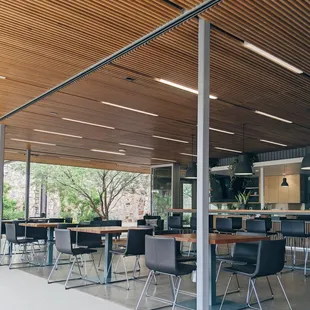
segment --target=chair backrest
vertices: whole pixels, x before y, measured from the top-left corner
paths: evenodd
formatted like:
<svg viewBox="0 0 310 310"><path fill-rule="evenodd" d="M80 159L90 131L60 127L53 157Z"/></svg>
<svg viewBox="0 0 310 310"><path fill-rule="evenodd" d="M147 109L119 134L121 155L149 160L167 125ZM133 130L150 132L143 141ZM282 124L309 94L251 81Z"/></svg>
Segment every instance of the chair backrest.
<svg viewBox="0 0 310 310"><path fill-rule="evenodd" d="M149 219L155 219L160 220L161 218L161 216L149 215L145 215L143 218L144 220Z"/></svg>
<svg viewBox="0 0 310 310"><path fill-rule="evenodd" d="M176 242L174 238L162 238L158 237L146 236L145 239L145 262L148 269L169 274L177 274L176 246Z"/></svg>
<svg viewBox="0 0 310 310"><path fill-rule="evenodd" d="M160 235L175 234L179 234L180 232L180 231L176 229L175 230L171 229L173 230L164 230L156 231L155 229L154 234L155 235ZM176 255L178 256L182 255L181 250L181 243L182 242L176 241Z"/></svg>
<svg viewBox="0 0 310 310"><path fill-rule="evenodd" d="M13 243L17 243L17 237L16 228L17 224L15 223L7 223L5 224L6 230L6 237L7 241Z"/></svg>
<svg viewBox="0 0 310 310"><path fill-rule="evenodd" d="M102 245L102 241L101 236L100 234L96 234L83 232L78 232L77 235L77 245L79 246L98 247ZM92 225L83 225L79 224L78 227L89 227Z"/></svg>
<svg viewBox="0 0 310 310"><path fill-rule="evenodd" d="M57 229L66 229L70 227L75 227L79 226L77 224L67 223L62 223L64 224L59 224L57 225ZM73 231L70 230L71 238L71 240L72 244L73 244L77 243L77 232Z"/></svg>
<svg viewBox="0 0 310 310"><path fill-rule="evenodd" d="M266 233L267 231L266 225L266 221L262 219L250 219L246 220L246 229L248 232L259 233Z"/></svg>
<svg viewBox="0 0 310 310"><path fill-rule="evenodd" d="M63 218L49 218L48 221L50 223L60 223L65 222L65 219Z"/></svg>
<svg viewBox="0 0 310 310"><path fill-rule="evenodd" d="M15 230L16 228L16 236L19 237L24 237L26 234L26 227L18 225L21 223L26 223L26 220L22 219L18 220L13 221L13 224L14 222L16 226Z"/></svg>
<svg viewBox="0 0 310 310"><path fill-rule="evenodd" d="M238 230L242 228L242 217L228 217L232 219L232 227L234 230Z"/></svg>
<svg viewBox="0 0 310 310"><path fill-rule="evenodd" d="M73 253L72 248L71 235L70 230L66 229L60 229L56 228L55 231L55 245L57 250L61 253L72 255Z"/></svg>
<svg viewBox="0 0 310 310"><path fill-rule="evenodd" d="M192 216L190 219L190 226L191 230L196 231L197 229L197 218L196 216Z"/></svg>
<svg viewBox="0 0 310 310"><path fill-rule="evenodd" d="M271 230L272 226L272 220L269 216L268 218L261 218L261 220L264 220L266 224L266 228L267 232Z"/></svg>
<svg viewBox="0 0 310 310"><path fill-rule="evenodd" d="M235 260L239 260L250 264L256 264L258 252L259 242L246 242L242 243L236 243L234 247L233 256ZM253 236L266 236L266 233L260 233L240 232L235 233L238 235Z"/></svg>
<svg viewBox="0 0 310 310"><path fill-rule="evenodd" d="M126 251L126 255L144 255L145 253L145 236L148 235L152 236L153 232L153 228L143 228L141 229L131 229L128 231L127 242Z"/></svg>
<svg viewBox="0 0 310 310"><path fill-rule="evenodd" d="M65 219L65 223L72 223L73 222L73 218L71 217L66 217Z"/></svg>
<svg viewBox="0 0 310 310"><path fill-rule="evenodd" d="M94 216L93 221L102 221L102 218L100 217L95 217Z"/></svg>
<svg viewBox="0 0 310 310"><path fill-rule="evenodd" d="M220 217L216 218L216 230L219 232L231 232L233 231L232 218L223 218Z"/></svg>
<svg viewBox="0 0 310 310"><path fill-rule="evenodd" d="M47 240L47 228L39 227L26 227L26 237L35 239L36 240Z"/></svg>
<svg viewBox="0 0 310 310"><path fill-rule="evenodd" d="M278 273L284 268L285 258L285 251L286 239L280 240L264 240L259 242L257 261L256 269L253 276L260 277L271 275Z"/></svg>
<svg viewBox="0 0 310 310"><path fill-rule="evenodd" d="M304 221L294 220L283 220L285 221L281 221L281 232L284 237L300 237L304 235L305 235L305 223Z"/></svg>
<svg viewBox="0 0 310 310"><path fill-rule="evenodd" d="M177 229L179 228L180 230L182 227L182 217L178 216L169 216L168 219L168 228Z"/></svg>

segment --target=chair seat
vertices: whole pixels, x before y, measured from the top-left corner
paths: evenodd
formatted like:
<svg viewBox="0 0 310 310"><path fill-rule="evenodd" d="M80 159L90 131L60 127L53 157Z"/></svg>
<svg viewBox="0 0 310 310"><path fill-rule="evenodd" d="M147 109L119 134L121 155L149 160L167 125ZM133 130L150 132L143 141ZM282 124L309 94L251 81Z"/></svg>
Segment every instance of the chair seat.
<svg viewBox="0 0 310 310"><path fill-rule="evenodd" d="M81 247L92 248L102 248L106 245L102 244L94 243L93 244L90 242L81 242L77 245Z"/></svg>
<svg viewBox="0 0 310 310"><path fill-rule="evenodd" d="M180 263L177 265L178 269L178 273L174 275L179 276L181 276L186 275L192 273L192 271L196 270L197 267L194 265Z"/></svg>
<svg viewBox="0 0 310 310"><path fill-rule="evenodd" d="M219 256L217 257L217 261L219 261L230 264L237 265L243 265L250 264L254 263L250 259L248 260L245 258L235 258L229 255L225 255L227 256Z"/></svg>
<svg viewBox="0 0 310 310"><path fill-rule="evenodd" d="M112 249L110 252L117 255L125 255L126 251L126 248L118 248L116 249Z"/></svg>
<svg viewBox="0 0 310 310"><path fill-rule="evenodd" d="M74 248L73 247L72 252L75 257L76 255L89 254L97 252L96 250L88 248L82 248L78 247L80 248Z"/></svg>
<svg viewBox="0 0 310 310"><path fill-rule="evenodd" d="M177 259L178 262L192 262L197 260L196 256L191 255L189 256L178 255L176 259Z"/></svg>
<svg viewBox="0 0 310 310"><path fill-rule="evenodd" d="M235 274L242 274L240 275L250 276L254 273L256 269L256 265L250 264L247 264L243 265L234 265L230 267L226 267L222 269L224 270Z"/></svg>
<svg viewBox="0 0 310 310"><path fill-rule="evenodd" d="M34 240L33 238L21 237L22 238L18 238L16 243L19 244L31 243L35 241Z"/></svg>
<svg viewBox="0 0 310 310"><path fill-rule="evenodd" d="M308 233L304 234L299 234L289 235L283 234L283 237L296 238L309 238L310 236L310 234Z"/></svg>

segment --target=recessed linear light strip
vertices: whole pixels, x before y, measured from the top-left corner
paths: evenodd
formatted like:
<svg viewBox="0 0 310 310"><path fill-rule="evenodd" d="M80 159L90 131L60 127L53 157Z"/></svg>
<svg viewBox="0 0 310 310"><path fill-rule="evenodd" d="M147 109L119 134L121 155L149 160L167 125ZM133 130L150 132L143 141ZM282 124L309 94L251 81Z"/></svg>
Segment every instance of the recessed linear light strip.
<svg viewBox="0 0 310 310"><path fill-rule="evenodd" d="M220 150L231 152L238 153L242 153L242 151L235 150L221 147L215 147L215 149Z"/></svg>
<svg viewBox="0 0 310 310"><path fill-rule="evenodd" d="M14 141L29 143L38 144L44 145L55 146L56 146L56 144L50 143L41 142L37 141L28 140L13 138L10 139Z"/></svg>
<svg viewBox="0 0 310 310"><path fill-rule="evenodd" d="M177 162L174 160L160 158L152 158L150 159L159 161L170 162Z"/></svg>
<svg viewBox="0 0 310 310"><path fill-rule="evenodd" d="M261 111L255 110L255 113L260 115L268 117L274 119L278 120L283 122L292 124L293 123L292 121L281 118L267 113Z"/></svg>
<svg viewBox="0 0 310 310"><path fill-rule="evenodd" d="M196 94L198 94L198 90L187 87L170 81L163 79L155 78L156 81L173 87ZM212 99L217 99L219 98L213 95L209 95L209 98Z"/></svg>
<svg viewBox="0 0 310 310"><path fill-rule="evenodd" d="M157 117L159 115L152 113L136 109L131 108L124 106L111 103L103 101L101 101L101 103L107 105L112 106L114 107L123 109L128 110L130 111L139 113L151 116L153 116Z"/></svg>
<svg viewBox="0 0 310 310"><path fill-rule="evenodd" d="M184 153L180 153L181 155L188 156L193 157L191 156L197 157L197 155L196 154Z"/></svg>
<svg viewBox="0 0 310 310"><path fill-rule="evenodd" d="M3 80L7 78L4 76L0 76L0 80L1 79Z"/></svg>
<svg viewBox="0 0 310 310"><path fill-rule="evenodd" d="M262 142L263 142L267 143L281 146L285 147L288 145L280 143L272 141L261 139L259 140Z"/></svg>
<svg viewBox="0 0 310 310"><path fill-rule="evenodd" d="M96 149L92 149L89 151L96 152L105 153L109 154L120 155L124 156L125 155L124 153L109 151L102 150Z"/></svg>
<svg viewBox="0 0 310 310"><path fill-rule="evenodd" d="M68 118L62 118L63 120L72 122L79 123L92 126L105 128L108 129L114 130L116 128L112 127L103 125L94 123L87 122L79 120L72 119Z"/></svg>
<svg viewBox="0 0 310 310"><path fill-rule="evenodd" d="M186 144L189 143L188 141L176 139L171 138L167 137L159 136L155 135L151 136L154 138L166 140L177 142Z"/></svg>
<svg viewBox="0 0 310 310"><path fill-rule="evenodd" d="M231 135L235 135L234 134L233 132L223 130L210 127L209 128L210 130L218 132L227 134Z"/></svg>
<svg viewBox="0 0 310 310"><path fill-rule="evenodd" d="M135 145L124 143L119 143L119 145L131 147L136 148L151 150L154 150L154 148L150 147Z"/></svg>
<svg viewBox="0 0 310 310"><path fill-rule="evenodd" d="M303 71L293 66L286 62L271 54L252 44L245 41L244 40L243 46L248 49L270 60L287 69L297 74L302 74L303 72Z"/></svg>
<svg viewBox="0 0 310 310"><path fill-rule="evenodd" d="M37 129L33 129L34 131L44 133L63 136L69 137L82 139L84 137L80 136L72 135L68 134L55 132L42 130Z"/></svg>

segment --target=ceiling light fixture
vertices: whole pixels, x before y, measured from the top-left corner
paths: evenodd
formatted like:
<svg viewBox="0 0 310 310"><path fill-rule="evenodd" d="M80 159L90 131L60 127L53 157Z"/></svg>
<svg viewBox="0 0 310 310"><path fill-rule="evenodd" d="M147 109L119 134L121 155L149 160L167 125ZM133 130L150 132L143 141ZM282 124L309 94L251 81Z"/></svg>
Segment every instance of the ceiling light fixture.
<svg viewBox="0 0 310 310"><path fill-rule="evenodd" d="M7 78L4 76L0 76L0 79L4 79L3 80Z"/></svg>
<svg viewBox="0 0 310 310"><path fill-rule="evenodd" d="M191 156L197 157L197 155L196 154L184 153L179 153L182 155L186 156L190 156L193 157Z"/></svg>
<svg viewBox="0 0 310 310"><path fill-rule="evenodd" d="M280 143L276 142L263 139L260 139L261 142L263 142L267 143L281 146L286 147L288 146L285 144Z"/></svg>
<svg viewBox="0 0 310 310"><path fill-rule="evenodd" d="M107 105L112 106L114 107L123 109L139 113L148 115L157 117L159 115L152 113L136 109L131 108L124 106L111 103L107 102L101 101L101 103Z"/></svg>
<svg viewBox="0 0 310 310"><path fill-rule="evenodd" d="M119 149L119 152L123 152L123 153L127 151L124 149Z"/></svg>
<svg viewBox="0 0 310 310"><path fill-rule="evenodd" d="M136 148L151 150L154 150L154 148L150 147L135 145L124 143L119 143L119 145L131 147Z"/></svg>
<svg viewBox="0 0 310 310"><path fill-rule="evenodd" d="M213 128L214 127L209 127L210 130L218 132L227 134L232 135L234 135L234 133L232 132L219 129Z"/></svg>
<svg viewBox="0 0 310 310"><path fill-rule="evenodd" d="M288 187L289 185L287 181L287 178L285 177L286 175L285 170L286 166L284 166L284 170L283 177L284 175L281 185L281 187Z"/></svg>
<svg viewBox="0 0 310 310"><path fill-rule="evenodd" d="M242 153L242 151L235 150L221 147L215 147L215 149L220 150L231 152L238 153Z"/></svg>
<svg viewBox="0 0 310 310"><path fill-rule="evenodd" d="M63 136L74 138L78 138L81 139L84 137L73 135L67 134L55 132L42 130L38 129L33 129L34 131L44 133Z"/></svg>
<svg viewBox="0 0 310 310"><path fill-rule="evenodd" d="M154 138L167 140L177 142L186 144L189 143L188 141L176 139L171 138L167 137L160 136L154 135L153 136Z"/></svg>
<svg viewBox="0 0 310 310"><path fill-rule="evenodd" d="M293 123L292 121L281 118L267 113L261 111L255 110L255 113L258 114L271 118L287 123L291 123L289 124Z"/></svg>
<svg viewBox="0 0 310 310"><path fill-rule="evenodd" d="M198 90L187 87L170 81L163 79L155 78L156 81L173 87L186 91L196 94L198 94ZM209 98L215 100L219 98L213 95L209 95Z"/></svg>
<svg viewBox="0 0 310 310"><path fill-rule="evenodd" d="M28 143L39 144L43 145L56 146L56 144L50 143L41 142L37 141L28 140L13 138L10 139L13 141L15 141Z"/></svg>
<svg viewBox="0 0 310 310"><path fill-rule="evenodd" d="M116 128L112 127L103 125L94 123L87 122L79 120L72 119L68 118L62 118L63 120L72 122L79 123L92 126L105 128L108 129L114 130Z"/></svg>
<svg viewBox="0 0 310 310"><path fill-rule="evenodd" d="M126 155L124 153L109 151L102 150L96 149L92 149L89 151L96 152L111 154L118 155L124 155L122 156Z"/></svg>
<svg viewBox="0 0 310 310"><path fill-rule="evenodd" d="M293 66L286 62L271 54L252 44L245 41L244 40L243 45L244 47L266 58L289 70L297 74L302 74L303 72L303 71Z"/></svg>
<svg viewBox="0 0 310 310"><path fill-rule="evenodd" d="M310 146L307 146L305 149L305 156L303 158L301 165L301 170L310 170Z"/></svg>
<svg viewBox="0 0 310 310"><path fill-rule="evenodd" d="M245 124L243 124L243 137L242 135L243 141L242 153L238 158L238 162L235 169L234 175L237 176L248 176L253 175L252 166L252 164L248 155L246 154L245 153Z"/></svg>
<svg viewBox="0 0 310 310"><path fill-rule="evenodd" d="M167 159L157 158L152 158L150 159L155 160L167 162L177 162L174 160Z"/></svg>

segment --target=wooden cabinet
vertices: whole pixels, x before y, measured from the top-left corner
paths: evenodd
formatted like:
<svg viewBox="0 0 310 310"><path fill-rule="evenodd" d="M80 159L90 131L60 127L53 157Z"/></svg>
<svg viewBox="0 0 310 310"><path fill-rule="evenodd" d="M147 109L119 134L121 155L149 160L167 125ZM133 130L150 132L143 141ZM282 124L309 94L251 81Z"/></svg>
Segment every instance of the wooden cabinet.
<svg viewBox="0 0 310 310"><path fill-rule="evenodd" d="M282 179L283 181L283 176L266 176L264 180L264 203L300 203L300 175L288 175L286 176L289 187L281 187Z"/></svg>

